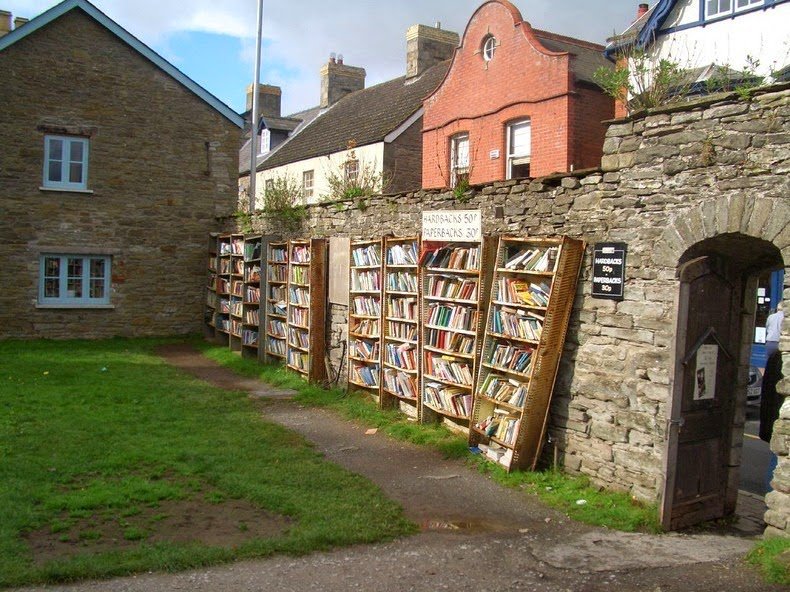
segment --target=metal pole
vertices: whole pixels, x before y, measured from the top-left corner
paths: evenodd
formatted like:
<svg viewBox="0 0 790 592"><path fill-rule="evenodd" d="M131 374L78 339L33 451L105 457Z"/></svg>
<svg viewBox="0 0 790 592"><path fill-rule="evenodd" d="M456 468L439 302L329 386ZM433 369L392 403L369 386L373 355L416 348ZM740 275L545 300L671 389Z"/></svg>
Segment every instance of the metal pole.
<svg viewBox="0 0 790 592"><path fill-rule="evenodd" d="M257 13L257 24L256 47L254 79L251 124L250 159L249 205L249 212L253 213L255 209L256 199L256 169L258 148L257 143L258 135L259 103L259 93L262 45L263 0L258 0Z"/></svg>

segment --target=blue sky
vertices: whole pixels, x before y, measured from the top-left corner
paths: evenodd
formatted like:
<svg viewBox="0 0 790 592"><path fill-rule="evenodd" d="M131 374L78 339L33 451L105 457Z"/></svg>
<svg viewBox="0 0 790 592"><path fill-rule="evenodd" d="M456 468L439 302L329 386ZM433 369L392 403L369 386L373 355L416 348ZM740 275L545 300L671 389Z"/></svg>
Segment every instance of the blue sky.
<svg viewBox="0 0 790 592"><path fill-rule="evenodd" d="M290 113L316 105L319 97L319 70L332 51L343 54L347 64L366 68L368 86L402 75L405 70L405 33L410 25L442 23L442 27L462 33L469 19L482 0L336 0L329 2L314 0L264 0L264 44L261 82L282 86L283 112ZM257 0L92 0L93 4L235 110L244 111L246 89L253 79ZM635 0L514 0L515 4L534 27L601 43L614 32L623 30L634 18L639 1ZM11 11L16 16L31 18L58 3L54 0L0 0L0 8Z"/></svg>

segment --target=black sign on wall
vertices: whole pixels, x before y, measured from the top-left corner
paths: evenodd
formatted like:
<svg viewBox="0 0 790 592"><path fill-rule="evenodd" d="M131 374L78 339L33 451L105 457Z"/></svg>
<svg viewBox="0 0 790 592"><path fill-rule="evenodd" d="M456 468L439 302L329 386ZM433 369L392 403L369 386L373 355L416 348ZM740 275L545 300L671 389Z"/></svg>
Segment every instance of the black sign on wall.
<svg viewBox="0 0 790 592"><path fill-rule="evenodd" d="M624 286L627 245L623 243L598 243L594 245L593 264L593 281L592 296L596 298L619 300L624 300Z"/></svg>

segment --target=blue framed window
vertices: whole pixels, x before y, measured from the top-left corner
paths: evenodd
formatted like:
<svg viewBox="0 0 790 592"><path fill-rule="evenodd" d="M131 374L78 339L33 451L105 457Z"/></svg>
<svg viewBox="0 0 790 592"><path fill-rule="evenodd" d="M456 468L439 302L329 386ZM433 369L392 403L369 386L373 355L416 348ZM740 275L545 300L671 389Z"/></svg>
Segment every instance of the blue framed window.
<svg viewBox="0 0 790 592"><path fill-rule="evenodd" d="M89 140L86 138L65 136L45 135L45 147L43 179L43 187L52 189L73 190L87 190Z"/></svg>
<svg viewBox="0 0 790 592"><path fill-rule="evenodd" d="M110 301L111 259L109 256L97 255L43 254L40 259L39 304L71 306L93 306L108 305Z"/></svg>
<svg viewBox="0 0 790 592"><path fill-rule="evenodd" d="M709 19L728 16L734 13L764 4L764 0L705 0L705 18Z"/></svg>

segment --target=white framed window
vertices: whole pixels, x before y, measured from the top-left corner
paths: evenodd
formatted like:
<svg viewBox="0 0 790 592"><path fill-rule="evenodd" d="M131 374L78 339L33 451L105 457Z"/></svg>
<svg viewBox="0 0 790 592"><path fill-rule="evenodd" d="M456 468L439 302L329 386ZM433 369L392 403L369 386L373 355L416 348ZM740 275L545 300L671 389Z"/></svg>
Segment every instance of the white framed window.
<svg viewBox="0 0 790 592"><path fill-rule="evenodd" d="M312 198L314 195L314 170L303 171L302 182L302 197L305 202Z"/></svg>
<svg viewBox="0 0 790 592"><path fill-rule="evenodd" d="M460 182L469 180L469 169L470 165L469 158L469 133L461 133L455 135L450 138L450 156L451 188L456 187Z"/></svg>
<svg viewBox="0 0 790 592"><path fill-rule="evenodd" d="M43 182L43 188L69 190L87 190L89 141L87 138L66 136L46 135L45 140Z"/></svg>
<svg viewBox="0 0 790 592"><path fill-rule="evenodd" d="M706 18L712 18L730 15L736 12L764 4L764 0L705 0L705 9Z"/></svg>
<svg viewBox="0 0 790 592"><path fill-rule="evenodd" d="M269 152L271 148L271 134L268 129L264 128L261 132L260 137L259 154L265 154Z"/></svg>
<svg viewBox="0 0 790 592"><path fill-rule="evenodd" d="M354 183L358 181L359 173L359 161L356 159L350 159L345 162L344 167L344 174L346 182Z"/></svg>
<svg viewBox="0 0 790 592"><path fill-rule="evenodd" d="M494 56L497 45L498 45L496 39L493 35L487 35L483 40L481 50L483 57L483 59L487 62L492 60Z"/></svg>
<svg viewBox="0 0 790 592"><path fill-rule="evenodd" d="M46 305L77 306L101 306L110 304L111 258L105 255L42 254L40 258L39 304Z"/></svg>
<svg viewBox="0 0 790 592"><path fill-rule="evenodd" d="M507 179L522 178L526 178L530 176L531 145L531 121L528 119L511 123L507 127Z"/></svg>

